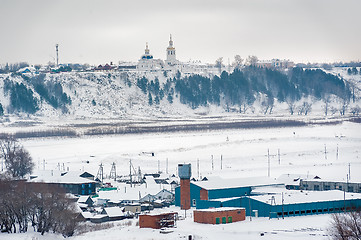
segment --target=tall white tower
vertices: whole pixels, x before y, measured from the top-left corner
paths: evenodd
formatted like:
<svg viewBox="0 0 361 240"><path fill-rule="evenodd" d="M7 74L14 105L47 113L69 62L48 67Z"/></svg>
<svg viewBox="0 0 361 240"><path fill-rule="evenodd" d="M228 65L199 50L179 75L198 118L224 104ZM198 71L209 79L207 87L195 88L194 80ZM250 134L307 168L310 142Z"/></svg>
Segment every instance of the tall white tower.
<svg viewBox="0 0 361 240"><path fill-rule="evenodd" d="M170 37L169 46L167 47L166 54L167 56L166 61L168 65L175 65L177 62L176 57L176 53L175 49L173 45L172 35L170 35Z"/></svg>

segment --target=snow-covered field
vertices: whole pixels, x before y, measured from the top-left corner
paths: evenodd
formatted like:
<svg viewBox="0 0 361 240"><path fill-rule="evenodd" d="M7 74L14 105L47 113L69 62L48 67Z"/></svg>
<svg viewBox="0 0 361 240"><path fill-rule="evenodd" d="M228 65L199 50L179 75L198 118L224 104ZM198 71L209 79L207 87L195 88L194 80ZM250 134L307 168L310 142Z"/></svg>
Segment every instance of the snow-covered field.
<svg viewBox="0 0 361 240"><path fill-rule="evenodd" d="M268 176L268 160L267 153L269 148L271 165L270 174L272 178L276 178L283 174L291 173L316 175L322 178L345 179L350 169L351 181L361 181L361 124L346 122L335 125L313 125L301 127L269 128L209 131L205 132L190 132L120 135L76 138L62 138L24 139L20 141L33 157L37 169L54 169L63 168L71 170L84 170L96 174L99 164L103 162L105 174L109 174L112 162L116 163L118 175L125 175L129 173L129 159L135 167L140 166L143 173L152 173L158 171L158 160L160 170L171 174L176 173L177 163L192 163L192 175L196 178L205 176L209 177L220 176L225 178L257 176ZM121 222L114 222L113 228L76 236L71 239L102 239L106 236L110 239L186 239L190 234L197 239L328 239L326 230L331 219L329 214L313 216L291 217L283 219L254 218L241 222L216 226L194 223L191 215L191 211L187 211L187 219L179 221L173 233L161 235L158 230L148 229L139 229L133 221L133 226L121 226ZM25 234L1 234L0 239L61 239L60 236L49 234L42 236L35 233ZM176 206L162 211L180 211ZM214 169L212 169L212 155L214 164ZM199 170L196 166L199 159ZM150 152L154 152L155 156L151 156ZM280 159L278 155L278 148L280 152ZM179 212L184 215L184 210Z"/></svg>
<svg viewBox="0 0 361 240"><path fill-rule="evenodd" d="M356 178L361 169L360 153L361 149L361 124L346 122L337 125L313 125L302 127L268 128L229 130L217 130L206 132L191 132L119 135L75 138L49 138L21 140L26 149L31 153L37 169L52 169L63 168L71 170L84 170L96 174L99 164L103 162L105 174L109 173L113 162L116 162L118 175L129 174L129 159L135 167L140 166L143 173L153 173L158 171L158 160L161 172L176 173L177 163L192 163L192 177L211 176L233 177L268 176L268 159L267 154L269 148L271 165L271 177L277 177L282 174L289 173L308 174L317 175L321 177L336 177L341 179L346 177L349 162L351 167L351 178ZM214 168L212 171L212 158L213 157ZM197 166L197 160L199 160L199 172ZM151 156L150 152L154 152L155 157ZM222 170L221 167L221 155L222 157ZM278 154L278 148L280 152L280 158Z"/></svg>
<svg viewBox="0 0 361 240"><path fill-rule="evenodd" d="M213 225L194 223L191 213L187 211L187 219L177 221L177 226L172 233L165 234L161 234L159 229L151 229L144 228L140 229L136 224L136 220L132 220L132 226L124 226L121 221L114 222L114 228L91 232L68 238L76 240L85 240L89 239L96 240L102 240L105 238L115 240L121 239L140 240L147 240L156 239L163 240L182 239L186 240L191 234L193 239L197 240L204 239L212 240L227 239L245 239L249 240L264 239L286 240L291 239L299 239L306 240L310 239L324 240L329 239L326 229L329 227L330 215L322 215L295 217L291 217L283 219L253 218L251 222L249 218L244 221L221 225ZM47 233L42 236L37 233L29 233L22 234L0 234L2 240L59 240L64 238L62 236Z"/></svg>

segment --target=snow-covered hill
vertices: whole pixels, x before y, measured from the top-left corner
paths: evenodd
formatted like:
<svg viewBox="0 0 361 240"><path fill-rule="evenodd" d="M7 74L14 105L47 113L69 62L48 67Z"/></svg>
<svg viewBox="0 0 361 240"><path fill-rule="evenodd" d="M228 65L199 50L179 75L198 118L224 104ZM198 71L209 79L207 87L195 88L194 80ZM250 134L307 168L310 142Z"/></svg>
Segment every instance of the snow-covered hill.
<svg viewBox="0 0 361 240"><path fill-rule="evenodd" d="M174 76L164 76L163 72L150 72L146 73L132 72L68 72L70 73L45 74L44 83L60 83L64 91L71 100L71 104L66 105L66 108L55 108L42 98L35 90L33 85L24 79L37 77L32 73L26 73L24 77L14 74L0 74L0 102L3 106L5 115L1 120L3 127L21 121L31 121L27 125L50 124L62 124L104 121L108 122L117 121L134 120L185 119L215 118L244 118L265 116L260 97L249 108L246 113L240 113L238 107L226 106L222 103L218 106L210 104L194 109L180 102L179 96L175 92L172 104L165 95L159 103L150 105L148 96L137 85L137 79L144 76L150 81L158 79L161 87ZM32 89L39 104L39 109L34 115L20 112L9 114L10 94L4 91L4 79L23 84L28 88ZM335 68L328 72L341 77L355 86L355 102L350 102L346 115L351 115L350 109L360 105L361 87L361 75L347 75L347 68ZM307 114L306 118L324 117L324 102L310 98L302 99L295 103L295 109L301 108L304 102L312 103L312 110ZM278 116L291 117L288 103L279 103L276 98L272 114L267 113L267 117L273 117ZM331 107L328 116L339 116L339 110L342 104L337 98L333 98L330 103Z"/></svg>

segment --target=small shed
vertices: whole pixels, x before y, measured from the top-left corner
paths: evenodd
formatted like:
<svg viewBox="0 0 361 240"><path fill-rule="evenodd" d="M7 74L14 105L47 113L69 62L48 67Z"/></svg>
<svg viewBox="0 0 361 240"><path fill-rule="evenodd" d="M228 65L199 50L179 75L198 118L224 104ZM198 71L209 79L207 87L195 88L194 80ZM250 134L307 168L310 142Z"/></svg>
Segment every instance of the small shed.
<svg viewBox="0 0 361 240"><path fill-rule="evenodd" d="M240 221L244 221L246 215L245 208L220 207L222 208L201 209L199 210L194 210L194 222L200 223L213 224L218 224L223 223L221 224L236 222Z"/></svg>
<svg viewBox="0 0 361 240"><path fill-rule="evenodd" d="M90 196L80 196L78 200L77 201L78 204L83 204L84 206L84 204L88 207L92 207L94 203L94 202Z"/></svg>
<svg viewBox="0 0 361 240"><path fill-rule="evenodd" d="M165 189L163 189L154 196L156 198L154 199L162 200L166 200L170 202L172 202L174 199L174 194L169 191Z"/></svg>
<svg viewBox="0 0 361 240"><path fill-rule="evenodd" d="M107 215L109 217L109 221L113 221L125 219L124 208L116 207L107 207L109 208L104 208L101 213Z"/></svg>
<svg viewBox="0 0 361 240"><path fill-rule="evenodd" d="M133 204L128 204L124 206L126 212L127 211L134 213L139 213L141 210L141 205L137 203L131 203Z"/></svg>
<svg viewBox="0 0 361 240"><path fill-rule="evenodd" d="M171 212L169 213L152 214L144 215L140 215L139 218L139 227L142 228L150 228L159 229L165 227L174 227L176 223L177 212Z"/></svg>

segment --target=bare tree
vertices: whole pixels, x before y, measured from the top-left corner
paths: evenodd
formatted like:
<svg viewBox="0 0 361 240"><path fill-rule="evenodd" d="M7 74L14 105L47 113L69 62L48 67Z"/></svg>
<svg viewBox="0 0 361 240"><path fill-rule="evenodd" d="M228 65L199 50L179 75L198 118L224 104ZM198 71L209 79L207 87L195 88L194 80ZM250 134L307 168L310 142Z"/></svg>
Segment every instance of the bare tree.
<svg viewBox="0 0 361 240"><path fill-rule="evenodd" d="M240 69L242 67L243 61L243 60L240 55L235 55L234 58L233 67L236 69Z"/></svg>
<svg viewBox="0 0 361 240"><path fill-rule="evenodd" d="M215 67L218 68L220 73L222 72L223 62L223 57L219 57L216 61L215 63Z"/></svg>
<svg viewBox="0 0 361 240"><path fill-rule="evenodd" d="M249 55L251 56L248 56L245 62L245 65L251 66L254 65L252 66L256 65L257 61L258 63L258 59L257 56Z"/></svg>
<svg viewBox="0 0 361 240"><path fill-rule="evenodd" d="M268 96L267 94L265 98L261 103L262 112L265 114L267 114L267 112L270 114L272 114L273 109L274 105L274 99L272 95L273 94L269 94Z"/></svg>
<svg viewBox="0 0 361 240"><path fill-rule="evenodd" d="M325 116L327 116L329 112L330 108L330 106L329 106L331 101L330 98L330 96L326 96L323 98L324 104L324 106L323 107Z"/></svg>
<svg viewBox="0 0 361 240"><path fill-rule="evenodd" d="M4 136L0 141L0 156L4 159L6 168L8 173L14 178L23 178L26 174L31 173L34 166L32 159L28 151L21 146L16 139L10 136Z"/></svg>
<svg viewBox="0 0 361 240"><path fill-rule="evenodd" d="M328 231L332 239L339 240L361 240L361 212L359 211L350 211L352 212L342 213L337 213L332 215L332 220L331 225Z"/></svg>
<svg viewBox="0 0 361 240"><path fill-rule="evenodd" d="M309 111L310 113L312 109L312 103L306 102L307 101L303 102L301 106L299 106L298 111L298 115L308 115Z"/></svg>
<svg viewBox="0 0 361 240"><path fill-rule="evenodd" d="M340 103L340 107L339 112L341 116L344 116L348 108L349 104L349 99L345 97L341 99Z"/></svg>
<svg viewBox="0 0 361 240"><path fill-rule="evenodd" d="M351 112L353 116L359 116L360 112L361 112L361 108L357 105L358 106L352 107L350 112Z"/></svg>

